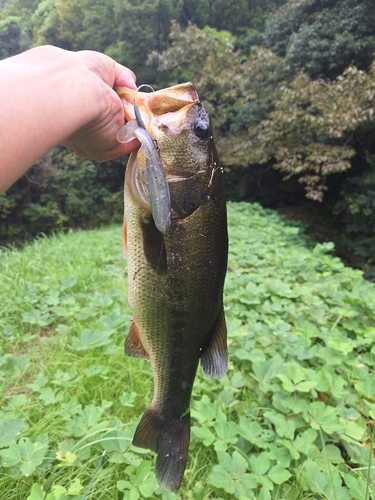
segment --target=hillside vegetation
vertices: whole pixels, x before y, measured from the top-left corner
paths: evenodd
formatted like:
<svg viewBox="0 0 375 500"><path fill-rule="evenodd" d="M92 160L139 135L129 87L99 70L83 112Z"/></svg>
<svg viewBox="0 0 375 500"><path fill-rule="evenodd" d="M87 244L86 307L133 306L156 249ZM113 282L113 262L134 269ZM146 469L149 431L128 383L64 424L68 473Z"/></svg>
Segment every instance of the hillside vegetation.
<svg viewBox="0 0 375 500"><path fill-rule="evenodd" d="M0 345L0 490L7 500L47 500L228 499L288 500L317 499L338 500L369 500L375 496L375 462L373 456L375 409L375 286L364 280L361 272L345 267L339 259L331 255L333 244L315 245L305 237L302 228L255 204L232 203L228 204L230 245L229 266L225 289L225 308L228 325L230 366L227 375L218 382L205 378L199 369L192 400L192 436L188 464L182 488L178 494L163 492L153 476L153 453L131 446L133 430L152 397L152 376L149 363L123 356L123 341L131 319L126 300L126 265L121 252L121 228L116 226L101 230L72 232L39 239L20 250L2 250L0 257L1 288Z"/></svg>

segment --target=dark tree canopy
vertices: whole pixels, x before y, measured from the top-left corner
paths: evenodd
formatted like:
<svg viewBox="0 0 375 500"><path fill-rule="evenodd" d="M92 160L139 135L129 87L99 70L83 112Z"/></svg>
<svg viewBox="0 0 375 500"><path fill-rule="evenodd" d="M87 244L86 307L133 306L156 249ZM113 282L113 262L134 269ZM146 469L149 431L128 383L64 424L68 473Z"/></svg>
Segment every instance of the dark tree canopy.
<svg viewBox="0 0 375 500"><path fill-rule="evenodd" d="M272 50L286 59L286 63L294 67L301 68L308 72L312 77L323 76L333 78L339 74L350 64L354 64L360 69L365 69L370 65L375 49L375 3L371 0L306 0L300 1L290 0L271 16L266 25L264 36L264 43Z"/></svg>

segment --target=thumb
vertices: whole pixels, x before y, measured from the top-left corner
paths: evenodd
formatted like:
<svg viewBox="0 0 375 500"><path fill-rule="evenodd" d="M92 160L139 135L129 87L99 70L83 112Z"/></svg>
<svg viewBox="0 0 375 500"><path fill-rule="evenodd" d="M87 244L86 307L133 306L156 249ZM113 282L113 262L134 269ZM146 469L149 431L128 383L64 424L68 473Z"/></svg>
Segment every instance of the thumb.
<svg viewBox="0 0 375 500"><path fill-rule="evenodd" d="M136 90L137 86L136 85L136 77L134 73L128 68L116 63L116 67L115 69L116 73L115 82L115 86L120 86L125 87Z"/></svg>

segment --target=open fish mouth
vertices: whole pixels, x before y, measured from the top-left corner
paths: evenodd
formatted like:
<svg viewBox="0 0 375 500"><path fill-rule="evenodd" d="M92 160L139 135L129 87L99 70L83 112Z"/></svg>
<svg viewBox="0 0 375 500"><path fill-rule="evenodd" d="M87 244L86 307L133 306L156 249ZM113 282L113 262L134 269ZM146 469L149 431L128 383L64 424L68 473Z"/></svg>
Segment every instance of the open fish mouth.
<svg viewBox="0 0 375 500"><path fill-rule="evenodd" d="M172 128L174 132L178 132L179 126L183 126L186 120L186 114L191 106L199 103L199 97L195 86L192 82L188 82L153 92L137 92L137 104L145 124L147 131L152 120L156 126ZM114 87L123 102L125 120L129 121L135 118L134 107L134 95L137 91L124 87ZM162 121L157 119L162 116ZM168 118L168 113L172 114Z"/></svg>

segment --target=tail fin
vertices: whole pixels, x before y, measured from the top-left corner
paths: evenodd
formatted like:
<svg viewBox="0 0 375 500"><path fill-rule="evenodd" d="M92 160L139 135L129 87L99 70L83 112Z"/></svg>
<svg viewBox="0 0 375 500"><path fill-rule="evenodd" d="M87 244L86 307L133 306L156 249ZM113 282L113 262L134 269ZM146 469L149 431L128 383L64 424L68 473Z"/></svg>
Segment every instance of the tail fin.
<svg viewBox="0 0 375 500"><path fill-rule="evenodd" d="M149 449L157 453L155 469L155 473L160 486L167 490L174 491L178 490L182 481L186 465L190 436L190 414L185 415L180 419L174 419L168 420L162 417L157 411L150 407L144 414L136 430L133 440L133 445L140 447Z"/></svg>

